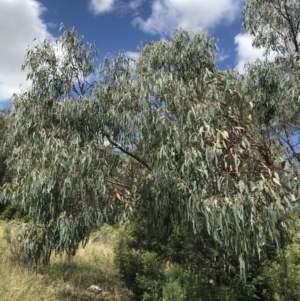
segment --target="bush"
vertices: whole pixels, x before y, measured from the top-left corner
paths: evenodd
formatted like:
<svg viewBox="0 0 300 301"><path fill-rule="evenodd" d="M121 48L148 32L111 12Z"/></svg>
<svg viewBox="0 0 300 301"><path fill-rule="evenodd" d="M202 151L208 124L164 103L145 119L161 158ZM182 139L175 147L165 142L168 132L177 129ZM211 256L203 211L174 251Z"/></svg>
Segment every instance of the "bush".
<svg viewBox="0 0 300 301"><path fill-rule="evenodd" d="M119 240L119 236L122 235L123 231L118 224L114 225L113 226L106 223L105 223L97 230L92 233L91 237L92 241L96 243L107 244L115 244L115 242Z"/></svg>
<svg viewBox="0 0 300 301"><path fill-rule="evenodd" d="M165 262L154 252L148 251L144 249L138 249L134 247L135 243L135 240L132 234L133 227L120 239L115 248L115 263L120 272L122 280L124 281L126 286L133 292L137 300L158 300L162 295L162 285L164 281L164 272Z"/></svg>
<svg viewBox="0 0 300 301"><path fill-rule="evenodd" d="M251 263L246 283L240 276L238 262L232 262L229 269L222 257L222 250L218 249L208 238L200 240L187 228L181 227L176 228L165 240L158 235L154 236L157 231L148 231L150 226L143 220L129 225L115 246L115 263L126 286L135 294L136 300L192 301L197 300L215 301L219 300L244 301L262 300L267 301L284 301L289 299L282 299L280 291L289 289L289 296L294 297L300 289L297 283L300 278L297 273L300 269L296 264L297 257L296 252L286 248L291 255L287 257L290 274L283 274L282 262L276 257L276 247L272 241L265 246L265 253L261 255L260 261L253 257L248 257ZM282 280L288 277L295 281L289 280L293 285L281 287ZM274 299L274 291L276 295L278 299ZM300 300L300 295L295 299ZM294 277L291 273L295 273Z"/></svg>
<svg viewBox="0 0 300 301"><path fill-rule="evenodd" d="M196 271L189 267L183 259L184 255L179 256L175 256L176 251L181 252L185 246L183 236L179 247L174 245L175 237L167 241L162 241L159 237L155 237L151 230L152 236L147 236L147 224L143 221L129 225L122 237L115 246L115 263L125 284L134 294L136 300L151 301L163 300L166 301L221 300L234 300L232 289L221 285L218 286L207 280L207 275L201 273L201 268ZM179 262L171 261L177 259Z"/></svg>
<svg viewBox="0 0 300 301"><path fill-rule="evenodd" d="M279 254L277 260L273 261L272 263L265 267L264 272L261 277L269 284L270 290L265 292L266 300L287 301L300 300L300 256L299 254L300 246L298 243L294 243L286 247L286 249Z"/></svg>
<svg viewBox="0 0 300 301"><path fill-rule="evenodd" d="M7 221L14 220L24 220L28 221L27 215L23 209L18 206L11 204L4 204L0 203L0 218L3 220L9 220Z"/></svg>
<svg viewBox="0 0 300 301"><path fill-rule="evenodd" d="M196 274L190 270L186 270L184 266L175 264L170 264L165 271L166 280L163 286L163 301L190 301L199 300L224 301L228 300L232 301L235 300L235 296L234 291L230 288L222 285L217 287L213 282L208 283L205 278L201 273Z"/></svg>

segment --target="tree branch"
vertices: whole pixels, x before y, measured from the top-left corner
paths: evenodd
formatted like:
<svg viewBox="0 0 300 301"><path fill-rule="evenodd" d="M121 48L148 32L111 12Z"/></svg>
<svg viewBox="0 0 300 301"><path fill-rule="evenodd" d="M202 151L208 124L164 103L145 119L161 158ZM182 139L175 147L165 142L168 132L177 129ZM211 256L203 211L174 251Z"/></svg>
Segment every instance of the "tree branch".
<svg viewBox="0 0 300 301"><path fill-rule="evenodd" d="M114 141L112 139L107 133L105 136L110 143L115 147L117 148L124 153L128 155L136 160L149 170L152 171L151 167L143 160L137 156L130 152L120 145Z"/></svg>

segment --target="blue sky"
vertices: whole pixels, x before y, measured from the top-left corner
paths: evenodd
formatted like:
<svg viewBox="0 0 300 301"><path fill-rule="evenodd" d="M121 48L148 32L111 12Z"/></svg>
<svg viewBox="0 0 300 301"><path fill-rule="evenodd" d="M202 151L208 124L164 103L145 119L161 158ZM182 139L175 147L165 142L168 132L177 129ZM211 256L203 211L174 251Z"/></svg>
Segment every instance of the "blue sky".
<svg viewBox="0 0 300 301"><path fill-rule="evenodd" d="M217 39L220 52L220 57L218 63L220 69L235 68L242 71L244 64L263 57L263 49L253 49L251 35L242 31L241 17L244 1L240 0L58 0L0 0L0 108L7 107L12 94L31 84L25 81L26 73L21 71L21 65L29 45L34 45L33 38L42 41L46 39L53 41L59 36L60 22L64 23L66 29L74 25L79 34L84 36L85 41L91 42L95 41L100 49L99 60L109 53L113 54L120 50L126 52L128 56L134 56L137 46L147 40L169 39L172 31L180 28L184 28L193 31L203 29L208 30L209 34Z"/></svg>

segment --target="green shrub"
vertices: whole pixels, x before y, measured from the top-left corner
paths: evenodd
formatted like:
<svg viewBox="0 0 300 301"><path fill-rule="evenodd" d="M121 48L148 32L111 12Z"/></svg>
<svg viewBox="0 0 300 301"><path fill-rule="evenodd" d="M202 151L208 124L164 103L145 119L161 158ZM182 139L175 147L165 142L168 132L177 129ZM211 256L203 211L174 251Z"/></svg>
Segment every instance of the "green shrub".
<svg viewBox="0 0 300 301"><path fill-rule="evenodd" d="M196 300L215 301L224 301L228 300L232 301L235 300L235 296L234 291L230 288L223 285L217 286L212 282L207 282L205 278L201 273L196 274L190 270L184 268L184 266L176 264L170 264L165 271L166 280L163 286L163 296L162 300L167 301L192 301Z"/></svg>
<svg viewBox="0 0 300 301"><path fill-rule="evenodd" d="M143 221L129 226L115 247L115 263L125 284L134 294L136 300L151 301L159 301L157 300L171 301L218 300L227 300L234 301L232 288L222 286L218 286L208 280L206 275L201 273L201 268L196 272L187 265L183 255L175 256L176 251L181 252L185 246L183 236L179 247L174 245L175 237L170 241L163 241L158 237L147 235L147 225ZM179 262L172 262L172 259L179 259Z"/></svg>
<svg viewBox="0 0 300 301"><path fill-rule="evenodd" d="M11 204L1 204L0 202L0 217L1 219L10 221L11 220L24 220L28 221L27 215L24 211L23 209L18 206Z"/></svg>
<svg viewBox="0 0 300 301"><path fill-rule="evenodd" d="M123 231L121 227L118 224L114 225L110 225L106 223L105 223L97 230L92 233L91 238L93 242L95 242L105 244L115 244L115 242L119 240L119 236L122 235Z"/></svg>
<svg viewBox="0 0 300 301"><path fill-rule="evenodd" d="M289 245L290 237L283 237L286 248L284 255L278 256L276 246L273 241L268 241L259 261L255 256L249 255L249 268L246 282L240 277L239 263L232 260L228 263L223 256L222 250L208 238L203 239L204 233L201 239L186 227L177 227L166 239L162 239L152 228L144 221L139 221L128 226L115 246L115 263L125 284L135 295L137 300L155 301L159 300L170 301L192 301L196 300L215 301L219 300L242 301L275 301L300 300L300 269L299 242L294 239L294 243Z"/></svg>
<svg viewBox="0 0 300 301"><path fill-rule="evenodd" d="M266 296L266 300L287 301L300 300L300 246L298 243L294 243L288 246L287 246L285 250L279 254L277 260L274 261L265 268L263 273L261 277L269 284L270 290L265 292Z"/></svg>
<svg viewBox="0 0 300 301"><path fill-rule="evenodd" d="M133 247L134 243L134 238L129 230L118 242L115 248L115 263L119 270L123 281L124 281L126 286L135 294L137 300L156 300L162 296L162 285L164 281L164 273L165 261L155 253L142 249L137 249Z"/></svg>

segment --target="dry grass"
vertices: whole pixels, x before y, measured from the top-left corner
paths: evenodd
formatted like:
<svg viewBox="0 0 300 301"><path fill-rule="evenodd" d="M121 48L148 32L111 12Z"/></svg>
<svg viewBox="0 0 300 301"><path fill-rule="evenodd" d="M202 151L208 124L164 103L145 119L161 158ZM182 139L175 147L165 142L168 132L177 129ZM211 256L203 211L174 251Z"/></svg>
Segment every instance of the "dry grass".
<svg viewBox="0 0 300 301"><path fill-rule="evenodd" d="M77 254L72 259L65 256L58 256L52 258L50 266L46 267L40 267L37 273L29 273L27 269L21 264L17 264L16 259L19 254L11 254L11 244L7 238L6 223L0 221L0 300L29 301L51 300L60 301L66 300L79 301L97 300L118 301L124 301L129 299L129 293L124 287L119 279L118 271L113 264L113 247L114 243L117 239L118 232L107 226L103 231L94 234L88 245L84 249L80 248ZM91 285L97 285L104 291L98 295L91 294L85 289ZM14 245L13 252L17 252Z"/></svg>

